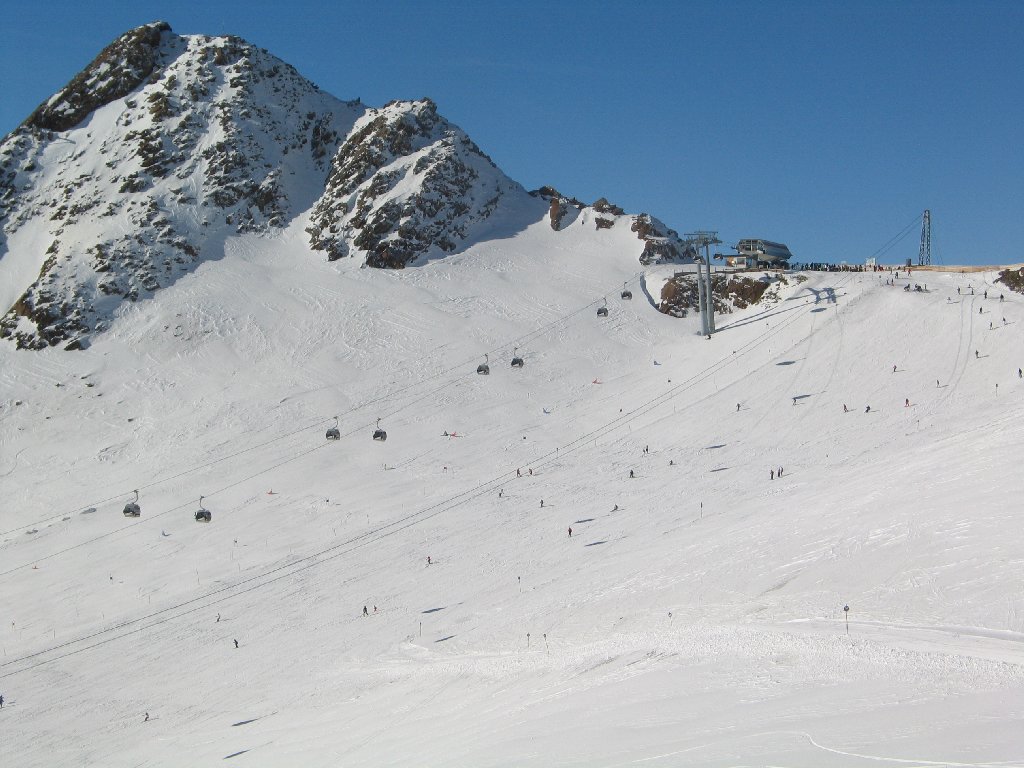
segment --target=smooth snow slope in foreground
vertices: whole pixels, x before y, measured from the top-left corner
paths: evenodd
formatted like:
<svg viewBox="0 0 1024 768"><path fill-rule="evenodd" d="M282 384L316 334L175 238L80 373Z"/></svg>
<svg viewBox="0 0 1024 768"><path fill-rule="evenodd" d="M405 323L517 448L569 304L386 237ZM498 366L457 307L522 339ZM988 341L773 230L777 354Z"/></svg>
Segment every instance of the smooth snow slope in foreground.
<svg viewBox="0 0 1024 768"><path fill-rule="evenodd" d="M983 300L981 275L915 275L930 291L907 293L872 275L813 274L782 289L779 303L721 318L713 341L696 335L697 320L663 317L651 307L636 276L636 236L581 220L577 251L544 223L419 269L382 273L308 255L298 228L278 240L232 239L225 256L125 312L110 332L85 352L16 353L0 347L1 642L0 761L7 765L181 766L221 764L261 766L713 766L1024 765L1024 603L1019 578L1024 549L1019 522L1024 300ZM141 489L141 519L120 514L134 487ZM214 522L193 522L201 493ZM508 366L514 344L527 362L521 371ZM342 440L323 440L338 413ZM633 301L617 298L623 281L632 281ZM369 439L379 416L388 441ZM487 350L491 375L475 375ZM607 294L610 317L594 312ZM647 273L650 291L666 275ZM977 295L955 295L973 281Z"/></svg>

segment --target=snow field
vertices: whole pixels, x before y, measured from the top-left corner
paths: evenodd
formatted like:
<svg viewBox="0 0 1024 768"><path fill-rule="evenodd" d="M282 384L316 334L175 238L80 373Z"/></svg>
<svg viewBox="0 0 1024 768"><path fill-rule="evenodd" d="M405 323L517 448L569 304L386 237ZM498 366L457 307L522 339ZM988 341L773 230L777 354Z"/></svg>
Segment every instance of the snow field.
<svg viewBox="0 0 1024 768"><path fill-rule="evenodd" d="M581 218L571 240L539 223L446 260L392 274L319 261L294 238L228 240L226 255L124 313L108 334L82 353L1 351L0 469L3 623L0 690L14 706L0 713L0 757L14 764L181 765L221 761L251 765L812 765L1020 765L1024 607L1018 586L1022 541L1013 500L1020 492L1020 298L956 297L977 275L928 275L929 293L905 292L871 275L813 274L782 289L780 303L719 318L715 339L697 336L699 321L658 315L634 283L631 303L617 298L623 281L636 280L637 239L620 228L591 234ZM129 521L119 511L139 486L143 517ZM207 527L191 520L201 493L214 521ZM507 363L516 344L527 365L515 371ZM341 441L323 440L338 414ZM378 416L389 440L369 440ZM491 376L473 373L489 351ZM606 294L611 315L595 317Z"/></svg>

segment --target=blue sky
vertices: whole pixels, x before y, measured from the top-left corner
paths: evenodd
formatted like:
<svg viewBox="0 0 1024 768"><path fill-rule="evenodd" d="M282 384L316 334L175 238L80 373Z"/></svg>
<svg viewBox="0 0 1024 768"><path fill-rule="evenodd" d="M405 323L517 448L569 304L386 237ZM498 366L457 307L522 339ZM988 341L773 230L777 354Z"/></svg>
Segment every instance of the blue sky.
<svg viewBox="0 0 1024 768"><path fill-rule="evenodd" d="M118 35L142 23L163 18L180 34L235 34L267 49L333 95L378 106L390 100L430 96L442 114L465 129L506 173L531 190L547 183L588 203L603 196L631 212L647 211L677 230L717 229L728 244L752 235L786 242L799 260L864 261L930 207L933 221L933 262L948 264L1024 262L1024 2L928 2L499 2L158 2L117 0L101 4L53 1L7 6L0 31L0 133L10 131ZM881 257L888 263L918 256L919 226Z"/></svg>

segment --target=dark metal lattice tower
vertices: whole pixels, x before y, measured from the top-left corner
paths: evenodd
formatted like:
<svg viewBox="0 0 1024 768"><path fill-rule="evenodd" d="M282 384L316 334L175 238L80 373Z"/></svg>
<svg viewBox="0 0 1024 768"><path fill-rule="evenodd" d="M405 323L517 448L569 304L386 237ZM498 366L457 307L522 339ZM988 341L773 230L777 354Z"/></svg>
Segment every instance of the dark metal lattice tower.
<svg viewBox="0 0 1024 768"><path fill-rule="evenodd" d="M921 239L918 262L919 266L931 266L931 227L930 210L926 209L923 213Z"/></svg>

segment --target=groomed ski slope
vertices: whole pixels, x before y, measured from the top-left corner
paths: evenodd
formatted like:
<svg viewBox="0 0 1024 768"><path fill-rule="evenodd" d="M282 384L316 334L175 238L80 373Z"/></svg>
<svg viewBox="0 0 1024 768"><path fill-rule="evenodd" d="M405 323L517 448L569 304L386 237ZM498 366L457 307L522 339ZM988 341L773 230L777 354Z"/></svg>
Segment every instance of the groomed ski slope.
<svg viewBox="0 0 1024 768"><path fill-rule="evenodd" d="M638 240L622 226L600 233L582 216L572 239L542 223L421 268L385 273L308 254L299 227L277 240L231 239L223 257L123 313L111 330L84 352L0 353L0 588L2 624L0 763L21 766L381 766L1024 766L1024 613L1021 490L1024 299L982 299L994 275L914 274L928 292L906 292L876 275L816 274L779 287L779 302L723 317L712 341L698 335L698 320L663 317L649 305L671 268L637 274ZM120 514L139 487L142 518ZM213 523L193 522L201 493ZM341 440L323 439L337 414ZM371 441L378 417L389 438ZM514 345L526 367L509 367ZM487 351L491 374L475 374ZM625 280L634 299L618 299Z"/></svg>

